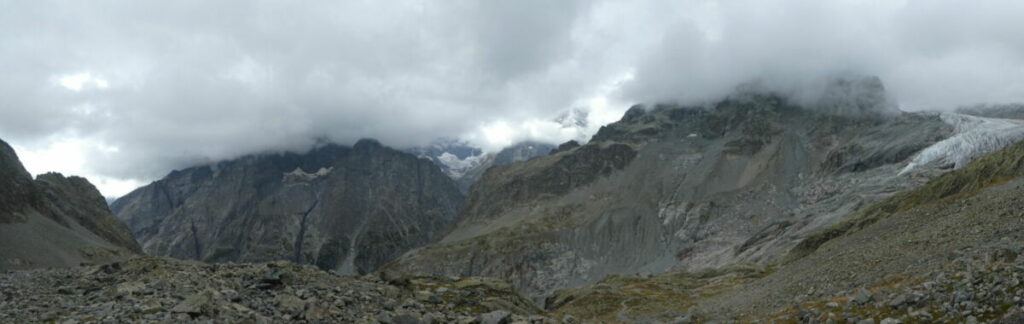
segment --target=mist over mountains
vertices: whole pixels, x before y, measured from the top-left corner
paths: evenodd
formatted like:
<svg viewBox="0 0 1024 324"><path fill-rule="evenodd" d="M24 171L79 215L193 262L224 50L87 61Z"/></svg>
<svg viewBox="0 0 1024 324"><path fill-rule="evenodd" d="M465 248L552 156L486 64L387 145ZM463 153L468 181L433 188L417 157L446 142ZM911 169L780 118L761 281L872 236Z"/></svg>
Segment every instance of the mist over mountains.
<svg viewBox="0 0 1024 324"><path fill-rule="evenodd" d="M1024 323L1024 61L1024 2L931 0L443 1L272 1L76 2L0 1L0 323L359 323L363 324L800 323Z"/></svg>
<svg viewBox="0 0 1024 324"><path fill-rule="evenodd" d="M319 139L352 146L359 138L374 138L396 148L421 147L438 138L462 138L490 152L527 140L556 144L571 139L550 121L575 108L588 113L589 126L584 139L637 103L670 102L685 104L717 101L752 79L779 93L816 93L815 87L838 74L878 75L904 110L947 109L979 103L1006 103L1024 100L1018 79L1023 65L1017 1L974 3L951 1L845 1L825 3L780 0L762 1L611 1L522 1L511 4L397 2L386 4L315 2L300 7L275 3L213 4L196 2L68 4L35 1L5 3L0 21L0 62L8 67L0 85L0 136L19 149L33 172L57 171L91 177L107 195L115 196L179 169L266 151L305 152Z"/></svg>
<svg viewBox="0 0 1024 324"><path fill-rule="evenodd" d="M568 141L558 146L526 141L491 154L458 140L437 141L431 146L402 151L366 138L351 146L323 142L307 153L262 153L176 171L113 202L109 210L85 179L50 174L37 176L34 186L11 150L0 157L14 193L5 200L1 228L8 243L0 252L3 269L63 268L38 272L6 272L0 283L18 306L3 314L16 319L85 317L64 307L96 308L96 301L122 297L142 306L109 307L103 318L200 320L252 318L315 322L323 319L389 322L395 319L449 321L615 322L745 320L790 317L783 299L756 297L784 294L803 304L795 316L856 321L866 318L962 320L971 316L945 304L949 294L961 295L1020 272L1009 266L1024 249L1024 238L969 219L984 210L943 208L934 224L917 220L909 225L954 238L935 241L933 250L898 246L914 231L890 231L892 222L916 218L919 211L966 197L990 208L1012 209L1020 190L1022 121L988 116L1012 114L1013 106L977 107L957 113L905 112L898 110L878 77L852 75L829 80L815 99L765 90L759 82L744 83L723 101L697 105L657 104L632 106L617 122L602 126L587 142ZM979 264L970 273L987 279L949 293L928 285L913 288L914 303L878 288L895 275L938 281L955 268L934 265L935 260L953 261L949 250L965 245L983 252L959 252L958 264ZM58 297L57 311L41 315L22 301L41 294L93 294L90 281L119 282L107 292L88 301ZM979 305L1021 304L1008 299L1024 289L979 298ZM862 265L880 255L895 269ZM858 269L856 280L835 275L835 268ZM869 309L870 298L885 298L886 311ZM1017 316L995 308L976 313L985 316ZM590 126L567 117L557 121L569 128ZM815 294L796 295L808 282L816 283ZM353 297L377 303L354 307ZM12 276L25 276L42 285L26 284ZM884 241L856 239L864 235L887 237ZM928 307L936 312L914 312L914 307ZM839 312L819 316L821 307ZM834 260L837 249L847 258Z"/></svg>

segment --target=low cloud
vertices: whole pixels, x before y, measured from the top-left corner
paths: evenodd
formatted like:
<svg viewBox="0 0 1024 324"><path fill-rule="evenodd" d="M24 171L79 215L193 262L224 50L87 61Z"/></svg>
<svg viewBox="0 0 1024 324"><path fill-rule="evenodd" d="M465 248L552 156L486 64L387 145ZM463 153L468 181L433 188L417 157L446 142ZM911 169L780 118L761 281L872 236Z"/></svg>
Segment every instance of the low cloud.
<svg viewBox="0 0 1024 324"><path fill-rule="evenodd" d="M301 150L324 138L345 144L369 136L396 147L420 145L439 137L461 137L492 150L516 140L561 141L588 137L601 124L616 120L631 103L660 101L697 102L713 100L754 79L781 91L796 91L829 75L852 73L879 76L904 109L947 109L971 103L1024 101L1024 24L1018 18L1024 7L1019 1L703 1L530 1L359 2L311 1L299 4L274 1L68 2L48 1L0 2L0 136L35 157L75 155L76 166L45 164L60 171L80 173L99 182L151 181L174 169L260 151ZM570 129L553 121L573 108L587 113L588 126ZM81 143L73 153L58 148L67 143ZM125 190L103 189L112 196Z"/></svg>

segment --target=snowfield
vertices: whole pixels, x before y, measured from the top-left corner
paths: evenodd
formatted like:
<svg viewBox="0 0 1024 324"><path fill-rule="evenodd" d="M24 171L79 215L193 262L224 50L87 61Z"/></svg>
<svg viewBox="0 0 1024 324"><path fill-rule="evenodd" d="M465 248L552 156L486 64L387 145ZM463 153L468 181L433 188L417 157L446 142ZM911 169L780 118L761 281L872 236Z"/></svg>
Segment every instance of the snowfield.
<svg viewBox="0 0 1024 324"><path fill-rule="evenodd" d="M944 165L950 165L954 168L960 168L968 163L977 156L1001 149L1017 141L1024 139L1024 120L979 117L953 113L941 113L939 118L955 127L954 135L927 148L918 153L899 174L907 173L918 166L933 163Z"/></svg>
<svg viewBox="0 0 1024 324"><path fill-rule="evenodd" d="M486 160L486 154L480 154L467 157L464 159L460 159L455 155L445 151L442 155L436 158L448 168L447 173L452 179L458 179L465 175L466 172L483 164Z"/></svg>

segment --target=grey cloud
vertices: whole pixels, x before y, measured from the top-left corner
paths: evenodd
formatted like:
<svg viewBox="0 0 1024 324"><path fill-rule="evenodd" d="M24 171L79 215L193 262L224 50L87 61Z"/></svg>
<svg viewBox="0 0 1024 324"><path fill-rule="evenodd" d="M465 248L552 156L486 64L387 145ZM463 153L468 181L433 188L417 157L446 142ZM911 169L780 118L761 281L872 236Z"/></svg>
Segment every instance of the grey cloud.
<svg viewBox="0 0 1024 324"><path fill-rule="evenodd" d="M682 19L675 25L668 28L660 44L650 51L639 67L636 81L625 90L626 96L646 101L671 99L686 102L710 100L729 92L738 84L756 79L783 92L799 92L829 76L852 73L878 75L907 109L947 109L978 102L1008 102L1024 100L1024 33L1019 13L1024 12L1024 4L1012 1L965 2L961 1L791 1L769 0L765 1L722 1L716 6L715 15L722 23L716 37L709 37L708 30L697 26L692 19Z"/></svg>
<svg viewBox="0 0 1024 324"><path fill-rule="evenodd" d="M536 1L530 2L323 2L298 4L274 1L230 2L187 1L183 2L17 2L4 3L0 19L0 60L8 73L0 81L0 135L31 145L57 135L93 138L120 149L119 154L98 154L92 164L102 174L123 177L152 178L176 167L265 150L303 149L322 137L348 144L361 137L374 137L395 146L417 145L439 136L452 136L467 132L484 120L511 115L533 115L553 101L565 105L573 94L569 92L538 99L515 99L526 110L510 105L524 78L542 79L547 68L564 59L573 16L584 12L580 3ZM108 90L87 86L79 93L56 86L55 76L85 72L110 82ZM547 15L535 15L540 7Z"/></svg>
<svg viewBox="0 0 1024 324"><path fill-rule="evenodd" d="M472 132L488 121L553 118L590 96L605 95L623 109L633 102L711 100L727 93L740 83L758 79L782 92L803 89L829 75L850 72L880 76L899 101L911 108L947 108L970 103L1024 100L1024 30L1019 18L1024 6L1016 1L730 1L400 1L376 1L123 1L0 1L0 137L27 146L42 145L59 136L85 138L120 150L91 152L87 164L101 176L150 180L176 168L266 150L302 150L321 138L349 144L362 137L373 137L393 146L420 145L438 137L452 137ZM56 76L87 72L110 83L106 89L87 82L78 93L58 86ZM621 89L609 83L623 81Z"/></svg>

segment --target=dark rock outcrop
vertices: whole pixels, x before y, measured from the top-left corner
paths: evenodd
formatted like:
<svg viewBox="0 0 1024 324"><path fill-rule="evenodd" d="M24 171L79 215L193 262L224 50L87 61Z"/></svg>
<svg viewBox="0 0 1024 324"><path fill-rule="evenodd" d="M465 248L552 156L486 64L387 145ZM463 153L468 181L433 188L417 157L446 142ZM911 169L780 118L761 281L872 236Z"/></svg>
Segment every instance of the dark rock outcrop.
<svg viewBox="0 0 1024 324"><path fill-rule="evenodd" d="M352 148L328 144L305 154L273 154L249 156L209 166L196 167L173 172L163 179L141 188L117 200L111 208L127 223L149 254L213 262L257 262L283 260L316 265L321 268L346 273L367 273L408 250L426 243L442 228L454 220L463 198L454 182L429 161L385 147L372 140L360 140Z"/></svg>
<svg viewBox="0 0 1024 324"><path fill-rule="evenodd" d="M141 253L141 249L126 226L112 214L98 190L84 178L68 177L55 173L40 175L34 180L24 168L12 148L0 140L0 269L8 269L73 266L85 262L102 262L119 259L135 253Z"/></svg>
<svg viewBox="0 0 1024 324"><path fill-rule="evenodd" d="M553 145L531 141L526 141L508 147L501 150L495 156L493 165L506 165L521 161L525 161L536 157L545 155L555 148Z"/></svg>
<svg viewBox="0 0 1024 324"><path fill-rule="evenodd" d="M7 223L23 221L25 216L22 212L26 209L39 205L39 198L38 193L32 182L32 177L24 168L13 149L6 143L0 140L0 223Z"/></svg>
<svg viewBox="0 0 1024 324"><path fill-rule="evenodd" d="M578 142L574 140L571 140L566 142L559 145L556 149L552 150L550 154L555 154L555 153L567 151L581 146Z"/></svg>

